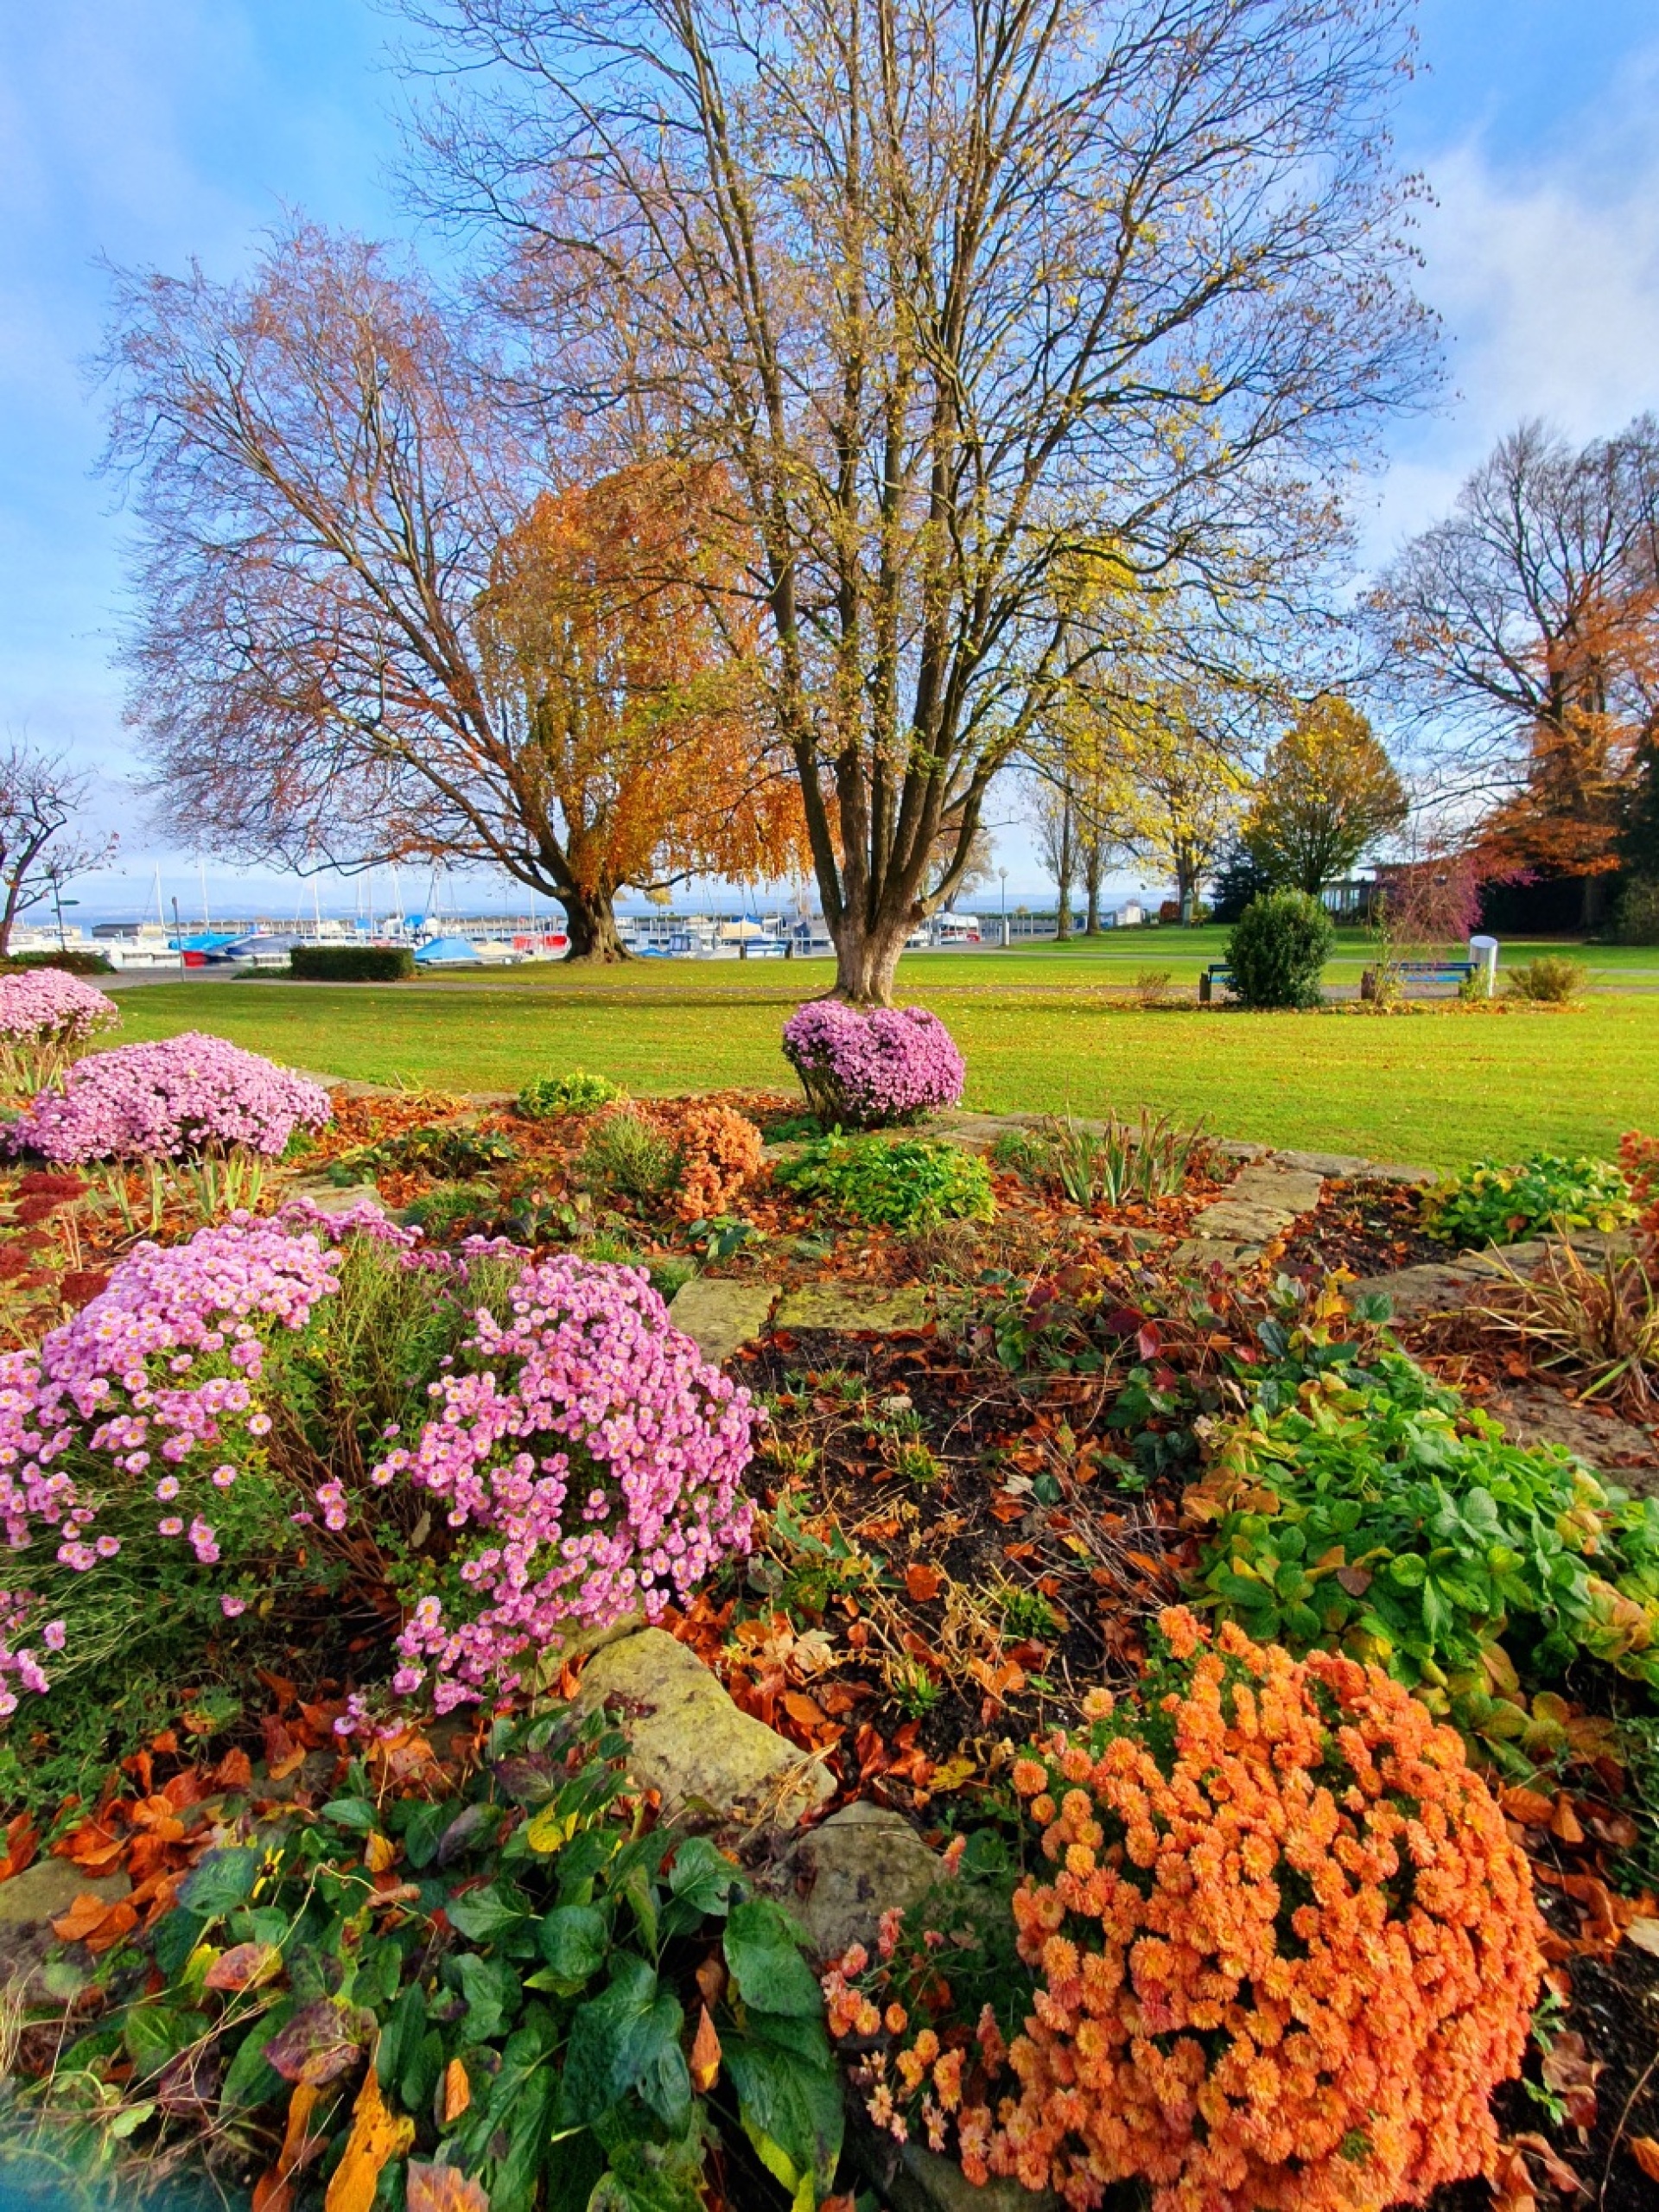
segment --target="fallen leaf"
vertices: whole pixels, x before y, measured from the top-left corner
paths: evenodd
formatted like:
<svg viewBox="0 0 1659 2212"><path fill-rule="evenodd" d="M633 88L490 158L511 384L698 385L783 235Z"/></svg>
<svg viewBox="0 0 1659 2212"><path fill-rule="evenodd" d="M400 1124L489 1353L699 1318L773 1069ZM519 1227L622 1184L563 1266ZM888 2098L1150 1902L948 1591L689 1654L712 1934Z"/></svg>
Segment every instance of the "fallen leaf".
<svg viewBox="0 0 1659 2212"><path fill-rule="evenodd" d="M480 2183L447 2164L427 2164L411 2161L406 2170L405 2193L406 2212L490 2212L489 2199Z"/></svg>
<svg viewBox="0 0 1659 2212"><path fill-rule="evenodd" d="M254 2184L251 2212L290 2212L293 2196L291 2177L321 2145L321 2139L308 2141L306 2126L321 2094L315 2086L302 2082L296 2085L290 2096L283 2141L273 2167Z"/></svg>
<svg viewBox="0 0 1659 2212"><path fill-rule="evenodd" d="M1627 1940L1635 1946L1653 1955L1659 1955L1659 1919L1638 1917L1630 1922L1625 1931Z"/></svg>
<svg viewBox="0 0 1659 2212"><path fill-rule="evenodd" d="M696 1980L707 2005L716 2004L724 1991L728 1976L723 1962L718 1956L711 1955L701 1962L696 1971Z"/></svg>
<svg viewBox="0 0 1659 2212"><path fill-rule="evenodd" d="M360 2054L354 2010L336 1999L322 1999L303 2006L264 2045L264 2056L275 2070L286 2081L321 2086L339 2077L355 2063Z"/></svg>
<svg viewBox="0 0 1659 2212"><path fill-rule="evenodd" d="M29 1815L24 1812L13 1817L4 1827L5 1852L0 1858L0 1881L22 1872L34 1859L38 1846L38 1838Z"/></svg>
<svg viewBox="0 0 1659 2212"><path fill-rule="evenodd" d="M371 2212L380 2174L391 2159L406 2152L415 2138L415 2124L409 2117L393 2114L383 2101L376 2067L371 2058L353 2110L353 2126L344 2152L330 2180L324 2200L324 2212Z"/></svg>
<svg viewBox="0 0 1659 2212"><path fill-rule="evenodd" d="M372 1875L386 1872L395 1862L397 1853L397 1846L388 1838L378 1833L372 1833L367 1838L365 1849L365 1863Z"/></svg>
<svg viewBox="0 0 1659 2212"><path fill-rule="evenodd" d="M1584 1840L1584 1831L1568 1797L1563 1793L1558 1796L1549 1823L1550 1831L1560 1840L1569 1845L1577 1845Z"/></svg>
<svg viewBox="0 0 1659 2212"><path fill-rule="evenodd" d="M1631 2139L1628 2146L1645 2176L1655 2182L1659 2182L1659 2142L1651 2137L1643 2136Z"/></svg>
<svg viewBox="0 0 1659 2212"><path fill-rule="evenodd" d="M700 2094L707 2094L713 2088L719 2074L722 2048L708 2008L705 2004L700 2009L699 2024L689 2055L689 2066L693 2087Z"/></svg>
<svg viewBox="0 0 1659 2212"><path fill-rule="evenodd" d="M944 1578L938 1567L921 1562L912 1562L906 1568L906 1586L909 1596L913 1601L925 1602L938 1598L944 1586Z"/></svg>
<svg viewBox="0 0 1659 2212"><path fill-rule="evenodd" d="M251 1942L234 1946L222 1954L208 1969L204 1978L204 1986L219 1991L241 1992L272 1979L283 1965L281 1948L272 1944Z"/></svg>
<svg viewBox="0 0 1659 2212"><path fill-rule="evenodd" d="M444 2126L450 2125L467 2110L473 2099L470 2082L463 2061L458 2056L448 2062L443 2075L442 2096L442 2120Z"/></svg>
<svg viewBox="0 0 1659 2212"><path fill-rule="evenodd" d="M110 1904L87 1891L78 1894L68 1911L51 1923L54 1933L64 1942L83 1941L94 1954L111 1948L137 1924L138 1914L131 1904L124 1899Z"/></svg>
<svg viewBox="0 0 1659 2212"><path fill-rule="evenodd" d="M1523 1786L1510 1785L1501 1791L1500 1801L1503 1811L1511 1819L1526 1827L1543 1827L1550 1821L1553 1810L1551 1801L1541 1793Z"/></svg>

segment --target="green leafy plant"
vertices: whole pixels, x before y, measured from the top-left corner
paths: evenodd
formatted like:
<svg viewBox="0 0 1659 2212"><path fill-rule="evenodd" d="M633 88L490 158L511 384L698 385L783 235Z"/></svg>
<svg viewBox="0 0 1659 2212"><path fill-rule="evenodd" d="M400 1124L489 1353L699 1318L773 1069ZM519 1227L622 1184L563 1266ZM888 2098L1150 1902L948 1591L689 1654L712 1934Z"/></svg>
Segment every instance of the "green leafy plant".
<svg viewBox="0 0 1659 2212"><path fill-rule="evenodd" d="M1560 956L1545 956L1507 969L1504 979L1506 990L1512 997L1542 1004L1565 1004L1582 996L1590 978L1585 964Z"/></svg>
<svg viewBox="0 0 1659 2212"><path fill-rule="evenodd" d="M447 1180L462 1180L484 1175L518 1161L518 1147L506 1136L458 1123L419 1125L353 1157L353 1165L358 1171L388 1166L417 1170Z"/></svg>
<svg viewBox="0 0 1659 2212"><path fill-rule="evenodd" d="M1321 1003L1320 974L1335 945L1335 928L1319 900L1305 893L1284 888L1262 894L1252 900L1231 931L1227 947L1231 992L1248 1007L1259 1010L1307 1008Z"/></svg>
<svg viewBox="0 0 1659 2212"><path fill-rule="evenodd" d="M399 946L302 944L294 946L289 952L289 970L296 979L327 982L393 982L411 979L416 971L412 948Z"/></svg>
<svg viewBox="0 0 1659 2212"><path fill-rule="evenodd" d="M1194 1601L1238 1620L1249 1634L1300 1651L1335 1645L1382 1664L1503 1763L1529 1772L1541 1744L1523 1689L1548 1688L1577 1658L1592 1657L1649 1688L1659 1687L1659 1500L1632 1500L1554 1446L1526 1450L1505 1441L1497 1423L1433 1382L1401 1354L1386 1351L1363 1367L1326 1368L1293 1393L1278 1382L1262 1391L1249 1416L1212 1441L1213 1460L1186 1504L1205 1531Z"/></svg>
<svg viewBox="0 0 1659 2212"><path fill-rule="evenodd" d="M1611 1231L1634 1221L1636 1211L1628 1179L1613 1163L1590 1158L1537 1154L1510 1165L1478 1161L1426 1192L1422 1205L1423 1225L1429 1236L1463 1246L1509 1243L1545 1230Z"/></svg>
<svg viewBox="0 0 1659 2212"><path fill-rule="evenodd" d="M1054 1182L1072 1204L1088 1210L1102 1205L1112 1208L1134 1200L1147 1203L1181 1192L1190 1174L1205 1164L1211 1141L1202 1124L1183 1130L1167 1115L1153 1116L1144 1108L1134 1123L1109 1113L1098 1131L1068 1116L1047 1122L1033 1143L1030 1157L1039 1166L1040 1179Z"/></svg>
<svg viewBox="0 0 1659 2212"><path fill-rule="evenodd" d="M774 1179L802 1198L823 1200L834 1210L866 1223L902 1229L925 1228L948 1219L993 1219L996 1206L985 1160L942 1140L912 1137L889 1140L874 1134L849 1137L833 1133L809 1142L798 1158L774 1170Z"/></svg>
<svg viewBox="0 0 1659 2212"><path fill-rule="evenodd" d="M574 1162L576 1177L591 1189L628 1198L648 1201L664 1197L676 1182L679 1166L677 1151L670 1136L639 1114L625 1108L608 1112L593 1126Z"/></svg>
<svg viewBox="0 0 1659 2212"><path fill-rule="evenodd" d="M518 1112L530 1119L551 1119L596 1111L626 1098L625 1090L604 1077L577 1069L562 1074L532 1078L519 1091L516 1103Z"/></svg>
<svg viewBox="0 0 1659 2212"><path fill-rule="evenodd" d="M699 2212L708 2147L721 2136L776 2180L779 2202L810 2207L830 2186L842 2136L839 2082L824 2031L819 1992L787 1915L752 1894L735 1866L707 1840L645 1825L625 1776L625 1742L603 1719L556 1713L531 1723L499 1721L464 1794L385 1798L361 1764L315 1819L258 1820L242 1805L226 1807L223 1838L181 1882L174 1910L99 1961L97 2023L28 2094L36 2137L103 2172L137 2165L195 2134L199 2154L228 2176L260 2164L296 2109L324 2146L316 2172L330 2183L355 2160L365 2205L381 2167L403 2202L403 2162L447 2164L474 2182L493 2211ZM378 2152L360 2122L382 2106Z"/></svg>

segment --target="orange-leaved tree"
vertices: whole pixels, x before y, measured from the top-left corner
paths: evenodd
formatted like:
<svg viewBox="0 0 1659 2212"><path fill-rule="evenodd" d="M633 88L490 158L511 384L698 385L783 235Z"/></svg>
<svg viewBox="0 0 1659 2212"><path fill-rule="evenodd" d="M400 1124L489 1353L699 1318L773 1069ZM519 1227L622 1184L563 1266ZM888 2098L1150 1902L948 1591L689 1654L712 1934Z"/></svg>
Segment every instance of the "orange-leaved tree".
<svg viewBox="0 0 1659 2212"><path fill-rule="evenodd" d="M651 887L696 871L753 880L804 868L809 858L799 789L787 764L766 765L748 671L753 625L721 538L723 504L710 469L660 461L633 465L568 492L543 493L498 548L478 626L489 687L524 719L524 770L537 804L557 810L569 872L607 931L607 955L620 950L607 918L622 886Z"/></svg>
<svg viewBox="0 0 1659 2212"><path fill-rule="evenodd" d="M123 277L108 364L117 387L110 461L133 480L138 531L132 706L168 814L197 843L249 858L351 868L417 855L489 868L564 906L573 957L620 957L613 898L697 868L754 875L790 860L800 806L768 771L743 694L741 629L715 545L699 538L710 512L707 477L663 462L605 473L584 489L548 490L581 465L550 449L414 266L373 245L298 224L276 238L247 283L218 286L201 274Z"/></svg>

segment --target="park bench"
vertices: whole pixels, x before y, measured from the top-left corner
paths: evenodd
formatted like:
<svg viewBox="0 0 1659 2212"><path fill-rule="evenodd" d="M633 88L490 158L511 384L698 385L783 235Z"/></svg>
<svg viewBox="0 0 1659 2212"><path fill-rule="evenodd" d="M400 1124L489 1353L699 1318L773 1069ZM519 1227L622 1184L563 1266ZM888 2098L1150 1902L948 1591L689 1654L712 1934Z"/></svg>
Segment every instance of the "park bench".
<svg viewBox="0 0 1659 2212"><path fill-rule="evenodd" d="M1224 986L1230 985L1230 970L1225 963L1211 963L1201 975L1198 985L1198 998L1201 1004L1209 1004L1212 1002L1216 986L1218 982Z"/></svg>
<svg viewBox="0 0 1659 2212"><path fill-rule="evenodd" d="M1478 972L1475 962L1422 960L1393 963L1393 972L1404 982L1452 982L1462 986ZM1376 1000L1379 970L1375 966L1363 970L1359 992L1363 1001Z"/></svg>

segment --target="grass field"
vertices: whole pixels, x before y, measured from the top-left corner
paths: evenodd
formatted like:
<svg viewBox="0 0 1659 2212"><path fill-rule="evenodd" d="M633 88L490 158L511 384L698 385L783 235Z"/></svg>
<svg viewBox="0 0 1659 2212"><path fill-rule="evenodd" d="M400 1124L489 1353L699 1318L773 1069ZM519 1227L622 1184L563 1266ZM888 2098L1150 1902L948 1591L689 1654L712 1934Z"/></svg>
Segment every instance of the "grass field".
<svg viewBox="0 0 1659 2212"><path fill-rule="evenodd" d="M1659 954L1595 951L1613 985L1569 1012L1437 1013L1383 1018L1345 1013L1261 1016L1181 1006L1144 1011L1121 995L1141 969L1168 968L1184 982L1219 950L1221 932L1181 931L1179 946L1149 933L1136 947L910 956L900 972L900 998L932 1006L953 1030L969 1065L968 1104L988 1110L1166 1109L1185 1119L1204 1116L1223 1135L1444 1166L1542 1148L1610 1153L1624 1129L1659 1126ZM327 987L262 981L119 987L125 1040L205 1027L290 1063L340 1077L461 1090L515 1089L529 1074L585 1066L644 1094L718 1087L793 1088L778 1034L792 1005L830 987L829 963L644 963L597 972L539 967L397 986ZM1364 951L1344 945L1330 980L1351 981Z"/></svg>

